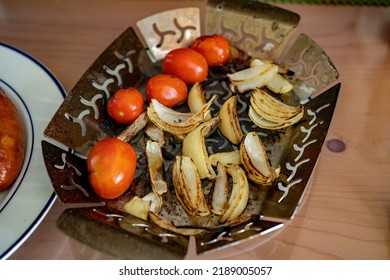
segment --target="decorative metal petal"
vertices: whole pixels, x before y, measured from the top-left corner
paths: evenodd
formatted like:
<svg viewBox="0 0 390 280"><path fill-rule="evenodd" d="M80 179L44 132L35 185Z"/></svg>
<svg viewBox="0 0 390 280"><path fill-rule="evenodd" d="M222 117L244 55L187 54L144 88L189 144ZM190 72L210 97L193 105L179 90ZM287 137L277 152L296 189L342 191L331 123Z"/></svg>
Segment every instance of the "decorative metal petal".
<svg viewBox="0 0 390 280"><path fill-rule="evenodd" d="M110 96L120 88L124 88L132 86L136 87L140 87L146 80L151 67L152 63L138 38L132 28L129 28L120 35L94 62L83 75L71 91L55 114L44 132L45 136L49 137L82 154L87 155L92 146L98 141L116 135L123 129L123 125L116 124L108 115L106 108L106 103Z"/></svg>
<svg viewBox="0 0 390 280"><path fill-rule="evenodd" d="M231 0L227 1L209 0L206 9L206 15L205 34L219 34L223 35L233 44L237 47L245 51L252 56L260 58L276 60L281 56L289 39L293 35L300 18L298 14L264 3L257 1L243 1Z"/></svg>
<svg viewBox="0 0 390 280"><path fill-rule="evenodd" d="M305 114L300 123L295 126L292 130L286 132L287 138L287 142L283 144L288 149L282 157L281 168L281 176L275 186L267 191L266 198L262 206L261 214L266 217L270 217L270 220L287 219L292 219L298 208L309 186L309 182L312 175L321 151L335 108L341 84L337 84L315 98L305 105Z"/></svg>
<svg viewBox="0 0 390 280"><path fill-rule="evenodd" d="M281 228L285 225L282 223L262 220L258 218L254 218L241 225L215 232L208 232L196 238L196 248L198 254L206 254L211 253L217 250L221 250L248 238L253 238L257 236L261 236Z"/></svg>
<svg viewBox="0 0 390 280"><path fill-rule="evenodd" d="M293 77L291 77L291 82L293 86L294 93L299 99L303 101L312 95L317 93L322 89L337 80L339 76L339 74L331 60L320 46L305 34L301 34L284 57L281 63L284 67L288 69L294 73Z"/></svg>
<svg viewBox="0 0 390 280"><path fill-rule="evenodd" d="M70 236L94 248L112 256L122 259L132 259L141 260L146 259L150 260L163 259L183 259L187 251L188 243L188 239L177 234L173 234L154 225L134 217L128 216L127 217L110 208L105 207L103 208L82 208L68 209L63 212L57 221L57 226Z"/></svg>
<svg viewBox="0 0 390 280"><path fill-rule="evenodd" d="M60 201L70 207L90 207L103 206L104 202L98 197L92 189L89 183L86 162L85 160L75 155L69 151L64 150L46 141L42 141L42 150L46 168L54 189Z"/></svg>
<svg viewBox="0 0 390 280"><path fill-rule="evenodd" d="M194 39L200 35L200 15L199 8L181 8L158 13L143 19L137 22L137 26L154 58L155 61L160 60L165 57L165 56L170 50L181 47L188 47Z"/></svg>

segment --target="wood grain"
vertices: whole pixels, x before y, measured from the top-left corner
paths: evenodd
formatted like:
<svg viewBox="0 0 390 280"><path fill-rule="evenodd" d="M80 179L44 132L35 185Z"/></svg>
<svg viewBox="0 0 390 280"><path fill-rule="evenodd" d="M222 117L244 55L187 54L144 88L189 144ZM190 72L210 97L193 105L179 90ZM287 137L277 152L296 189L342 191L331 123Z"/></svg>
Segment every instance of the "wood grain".
<svg viewBox="0 0 390 280"><path fill-rule="evenodd" d="M196 256L193 251L189 251L188 258L248 259L390 259L390 54L389 50L390 34L390 8L362 6L277 4L301 15L301 20L296 34L305 33L317 42L332 59L340 74L341 90L333 120L306 198L299 212L292 221L276 233L250 240L236 247L204 256ZM113 39L139 19L156 12L180 6L203 6L203 1L158 1L103 1L46 1L6 0L0 2L0 40L28 52L47 66L61 82L66 90L70 90L85 70ZM46 217L26 242L12 255L9 259L108 259L111 258L67 237L55 227L55 220L65 208L57 201ZM333 152L325 145L332 140L338 140L345 144L345 151Z"/></svg>

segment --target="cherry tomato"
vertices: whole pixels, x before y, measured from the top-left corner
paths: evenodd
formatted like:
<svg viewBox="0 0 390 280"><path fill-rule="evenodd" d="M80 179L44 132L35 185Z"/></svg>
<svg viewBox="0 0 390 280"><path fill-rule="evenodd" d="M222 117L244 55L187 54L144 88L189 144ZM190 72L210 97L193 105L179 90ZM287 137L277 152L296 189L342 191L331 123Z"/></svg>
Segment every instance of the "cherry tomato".
<svg viewBox="0 0 390 280"><path fill-rule="evenodd" d="M204 56L209 66L220 66L225 64L229 61L230 55L230 45L227 39L220 35L205 35L199 37L195 39L191 45L191 48L195 50Z"/></svg>
<svg viewBox="0 0 390 280"><path fill-rule="evenodd" d="M179 48L171 51L164 57L162 64L162 73L169 74L175 76L182 80L187 84L193 84L197 82L202 82L207 78L208 74L208 65L206 60L201 54L190 48Z"/></svg>
<svg viewBox="0 0 390 280"><path fill-rule="evenodd" d="M131 145L116 138L109 138L98 142L97 142L91 150L87 158L87 165L89 176L89 181L96 194L103 198L110 199L116 198L123 194L128 189L132 182L134 177L136 166L137 156Z"/></svg>
<svg viewBox="0 0 390 280"><path fill-rule="evenodd" d="M141 93L135 88L130 87L126 89L119 89L109 100L107 105L107 109L109 114L117 123L124 124L130 124L143 112L144 108L144 99Z"/></svg>
<svg viewBox="0 0 390 280"><path fill-rule="evenodd" d="M159 102L168 107L172 107L186 100L188 93L187 85L180 79L174 76L166 74L159 74L152 77L147 81L146 86L146 92L149 103L151 99L157 99Z"/></svg>

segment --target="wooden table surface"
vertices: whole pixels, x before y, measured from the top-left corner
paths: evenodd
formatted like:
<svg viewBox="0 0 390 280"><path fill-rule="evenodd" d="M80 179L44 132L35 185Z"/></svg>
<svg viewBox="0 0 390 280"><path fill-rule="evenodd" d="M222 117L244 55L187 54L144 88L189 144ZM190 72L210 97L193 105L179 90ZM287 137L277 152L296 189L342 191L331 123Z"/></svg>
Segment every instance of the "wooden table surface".
<svg viewBox="0 0 390 280"><path fill-rule="evenodd" d="M341 90L333 119L304 204L294 219L285 227L272 235L253 239L233 248L210 255L206 258L231 259L390 259L390 30L390 9L382 7L327 5L277 4L301 15L301 20L296 34L305 33L316 41L332 59L340 74ZM129 26L135 26L136 21L153 13L181 6L204 6L201 1L52 1L2 0L0 4L0 41L17 47L37 58L53 72L68 92L83 73L108 44ZM38 227L10 259L107 259L111 258L68 237L56 228L55 221L65 208L58 200ZM345 151L333 152L326 144L333 140L338 140L345 144ZM188 258L201 258L189 251Z"/></svg>

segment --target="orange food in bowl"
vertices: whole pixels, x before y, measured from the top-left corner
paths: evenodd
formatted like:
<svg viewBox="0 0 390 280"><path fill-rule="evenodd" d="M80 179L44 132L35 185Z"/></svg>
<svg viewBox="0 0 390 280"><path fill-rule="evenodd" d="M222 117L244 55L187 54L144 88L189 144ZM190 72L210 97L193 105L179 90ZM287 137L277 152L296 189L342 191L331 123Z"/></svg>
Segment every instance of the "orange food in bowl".
<svg viewBox="0 0 390 280"><path fill-rule="evenodd" d="M20 173L24 158L25 150L25 134L22 122L15 106L1 88L0 91L0 191L4 191L10 187Z"/></svg>

